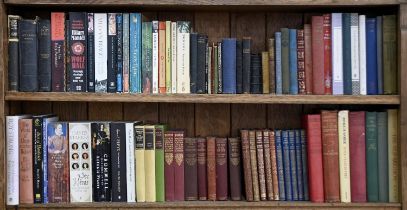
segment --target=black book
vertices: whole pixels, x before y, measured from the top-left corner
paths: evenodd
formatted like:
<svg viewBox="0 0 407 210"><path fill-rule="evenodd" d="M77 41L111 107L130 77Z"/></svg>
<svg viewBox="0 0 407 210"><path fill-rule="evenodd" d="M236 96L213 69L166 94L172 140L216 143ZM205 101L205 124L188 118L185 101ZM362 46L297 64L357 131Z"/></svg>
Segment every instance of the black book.
<svg viewBox="0 0 407 210"><path fill-rule="evenodd" d="M69 19L65 20L65 24L66 28L65 33L65 41L67 48L68 49L64 49L66 56L65 66L66 72L63 73L67 75L64 75L65 80L64 82L66 89L66 90L64 89L63 91L71 91L70 88L71 88L70 84L70 80L71 76L70 77L71 67L70 63L71 61L71 51L69 48L69 47L71 43L70 36L71 38L71 33L70 26L71 28L70 21L68 20Z"/></svg>
<svg viewBox="0 0 407 210"><path fill-rule="evenodd" d="M38 91L38 46L37 29L37 25L38 19L32 20L19 20L18 24L19 48L19 61L20 77L19 90L25 92L34 92Z"/></svg>
<svg viewBox="0 0 407 210"><path fill-rule="evenodd" d="M242 41L242 92L245 93L250 93L250 86L251 72L250 74L251 66L251 38L243 38Z"/></svg>
<svg viewBox="0 0 407 210"><path fill-rule="evenodd" d="M122 122L115 122L110 124L111 148L111 158L112 180L112 202L127 202L126 168L126 127L126 123Z"/></svg>
<svg viewBox="0 0 407 210"><path fill-rule="evenodd" d="M69 76L70 78L69 82L70 84L69 89L73 92L86 92L87 86L87 74L87 37L87 16L85 12L70 12L69 15L70 21L70 33L69 40L70 62Z"/></svg>
<svg viewBox="0 0 407 210"><path fill-rule="evenodd" d="M95 65L94 58L95 60L94 41L94 13L88 13L87 15L88 19L87 30L88 35L87 38L87 83L88 81L87 88L88 92L95 92Z"/></svg>
<svg viewBox="0 0 407 210"><path fill-rule="evenodd" d="M242 59L242 42L241 40L237 40L236 43L236 93L240 94L241 93L243 92L243 74L242 70L243 66Z"/></svg>
<svg viewBox="0 0 407 210"><path fill-rule="evenodd" d="M207 68L206 64L207 44L208 38L206 35L198 34L197 45L197 73L196 88L196 92L199 93L206 93L206 89L207 83L206 79L207 77Z"/></svg>
<svg viewBox="0 0 407 210"><path fill-rule="evenodd" d="M17 91L19 87L19 78L18 80L19 74L19 55L18 57L19 50L18 23L21 18L20 16L13 15L9 15L8 18L8 53L9 57L8 64L8 90L11 91Z"/></svg>
<svg viewBox="0 0 407 210"><path fill-rule="evenodd" d="M44 20L39 20L38 25L38 50L39 54L38 61L38 79L39 91L46 92L52 91L51 90L51 37L50 20Z"/></svg>
<svg viewBox="0 0 407 210"><path fill-rule="evenodd" d="M117 27L117 72L116 76L117 80L116 86L117 84L117 92L123 92L123 17L122 13L117 13L116 19Z"/></svg>
<svg viewBox="0 0 407 210"><path fill-rule="evenodd" d="M117 82L116 84L117 78L117 30L116 17L116 13L108 13L108 62L107 60L108 67L107 72L108 70L108 92L113 93L117 91Z"/></svg>
<svg viewBox="0 0 407 210"><path fill-rule="evenodd" d="M92 146L92 161L93 183L93 200L97 202L107 201L111 201L111 162L110 164L111 157L110 153L111 147L109 126L109 122L96 122L91 124Z"/></svg>
<svg viewBox="0 0 407 210"><path fill-rule="evenodd" d="M250 89L250 93L255 94L261 94L262 92L262 61L261 54L251 54L251 66Z"/></svg>
<svg viewBox="0 0 407 210"><path fill-rule="evenodd" d="M198 60L197 48L197 44L198 34L193 32L194 33L190 33L190 93L197 93L197 89L196 85L197 81L197 67L198 63L197 58Z"/></svg>

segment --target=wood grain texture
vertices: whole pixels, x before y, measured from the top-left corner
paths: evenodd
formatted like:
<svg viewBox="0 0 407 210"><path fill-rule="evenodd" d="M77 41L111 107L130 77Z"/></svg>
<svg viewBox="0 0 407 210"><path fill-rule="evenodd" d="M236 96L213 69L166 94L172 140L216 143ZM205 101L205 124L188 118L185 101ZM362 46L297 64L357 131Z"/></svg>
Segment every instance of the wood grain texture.
<svg viewBox="0 0 407 210"><path fill-rule="evenodd" d="M263 129L267 127L267 116L266 105L260 104L232 104L231 109L231 137L235 137L239 136L239 129Z"/></svg>
<svg viewBox="0 0 407 210"><path fill-rule="evenodd" d="M230 104L195 104L195 135L204 137L209 136L213 136L226 137L230 136L230 129L231 125L230 116Z"/></svg>
<svg viewBox="0 0 407 210"><path fill-rule="evenodd" d="M123 104L121 103L101 103L89 102L88 105L88 120L99 120L104 121L102 120L111 121L115 121L123 120Z"/></svg>
<svg viewBox="0 0 407 210"><path fill-rule="evenodd" d="M159 121L159 104L157 103L123 103L123 110L124 120L139 121L143 121L147 123L158 123Z"/></svg>
<svg viewBox="0 0 407 210"><path fill-rule="evenodd" d="M162 123L167 124L169 129L185 129L186 131L186 135L190 137L191 137L195 136L195 132L194 109L194 104L179 103L175 104L169 103L162 103L164 104L160 104L159 111L159 122Z"/></svg>
<svg viewBox="0 0 407 210"><path fill-rule="evenodd" d="M88 116L87 115L88 110L87 109L87 103L85 102L53 102L53 113L59 116L59 120L64 121L86 121Z"/></svg>
<svg viewBox="0 0 407 210"><path fill-rule="evenodd" d="M22 111L22 105L21 107L22 102L20 101L9 101L5 103L5 108L8 108L6 109L8 110L5 109L5 114L12 115L20 114Z"/></svg>
<svg viewBox="0 0 407 210"><path fill-rule="evenodd" d="M301 13L284 13L274 12L272 13L267 13L267 17L266 20L267 26L266 31L267 33L266 38L270 38L274 37L275 32L279 32L281 28L303 28L303 14Z"/></svg>
<svg viewBox="0 0 407 210"><path fill-rule="evenodd" d="M22 104L22 112L25 114L31 114L35 115L44 114L48 114L52 113L52 102L46 101L24 101Z"/></svg>
<svg viewBox="0 0 407 210"><path fill-rule="evenodd" d="M282 105L275 104L271 105L267 105L267 128L276 129L296 129L301 128L301 127L302 105L292 105L294 104L286 105Z"/></svg>
<svg viewBox="0 0 407 210"><path fill-rule="evenodd" d="M176 11L172 12L159 12L158 15L158 20L163 21L190 21L192 25L190 26L193 26L194 20L194 13L190 12L180 11L177 12Z"/></svg>
<svg viewBox="0 0 407 210"><path fill-rule="evenodd" d="M266 49L266 14L263 12L247 13L239 12L231 13L231 18L230 22L231 30L231 37L235 37L242 40L242 37L251 37L252 39L251 52L256 53L260 53Z"/></svg>
<svg viewBox="0 0 407 210"><path fill-rule="evenodd" d="M221 38L226 38L230 37L230 14L227 12L196 12L195 15L195 30L200 33L208 35L208 43L210 44L214 42L219 42L223 39Z"/></svg>

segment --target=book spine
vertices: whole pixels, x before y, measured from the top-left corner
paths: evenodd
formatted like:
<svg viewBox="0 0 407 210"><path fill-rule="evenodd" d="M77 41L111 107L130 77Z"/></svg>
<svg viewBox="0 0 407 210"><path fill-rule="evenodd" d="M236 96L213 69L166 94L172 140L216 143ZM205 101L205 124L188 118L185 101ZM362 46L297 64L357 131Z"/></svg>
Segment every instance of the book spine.
<svg viewBox="0 0 407 210"><path fill-rule="evenodd" d="M171 28L171 21L166 21L165 24L165 61L166 71L165 75L166 85L166 92L168 93L172 93L172 82L171 77L172 73L171 62L172 58L171 45L171 33L172 35Z"/></svg>
<svg viewBox="0 0 407 210"><path fill-rule="evenodd" d="M208 43L206 43L206 51L207 49L206 58L206 93L211 94L213 94L212 82L211 77L212 79L212 71L213 73L212 66L212 58L213 50L211 46L210 47Z"/></svg>
<svg viewBox="0 0 407 210"><path fill-rule="evenodd" d="M228 199L228 164L227 149L228 151L227 144L227 139L225 138L216 138L215 142L216 144L215 148L216 164L216 199L222 201L224 201Z"/></svg>
<svg viewBox="0 0 407 210"><path fill-rule="evenodd" d="M282 131L280 130L276 130L275 132L275 136L276 156L277 168L278 180L279 200L283 201L286 200L285 187L284 165L284 157L282 145Z"/></svg>
<svg viewBox="0 0 407 210"><path fill-rule="evenodd" d="M387 109L388 121L388 151L388 164L389 168L388 172L389 182L389 202L400 202L399 184L400 178L399 146L398 122L398 109Z"/></svg>
<svg viewBox="0 0 407 210"><path fill-rule="evenodd" d="M289 81L290 87L290 94L297 95L298 93L298 72L297 65L298 67L297 58L297 30L295 29L289 29L289 71L290 83Z"/></svg>
<svg viewBox="0 0 407 210"><path fill-rule="evenodd" d="M21 18L20 16L12 15L8 15L8 54L9 58L8 63L8 90L11 91L18 91L19 89L19 36L18 23Z"/></svg>
<svg viewBox="0 0 407 210"><path fill-rule="evenodd" d="M125 181L126 173L127 175L126 169L125 162L120 160L126 159L126 127L125 123L120 122L110 123L111 148L111 160L112 182L111 197L113 202L123 202L127 201L127 184Z"/></svg>
<svg viewBox="0 0 407 210"><path fill-rule="evenodd" d="M259 178L257 154L256 139L256 131L252 130L250 130L249 133L249 145L250 151L251 171L252 176L253 194L253 200L256 201L260 201L260 189Z"/></svg>
<svg viewBox="0 0 407 210"><path fill-rule="evenodd" d="M342 35L342 13L332 13L332 33L331 31L332 37L332 61L333 91L333 95L343 95L344 93L343 68L343 55L342 48L343 50Z"/></svg>
<svg viewBox="0 0 407 210"><path fill-rule="evenodd" d="M175 180L174 181L174 198L176 201L180 201L184 200L185 197L184 184L184 135L185 137L184 131L176 131L174 134L174 161L175 159L174 176Z"/></svg>
<svg viewBox="0 0 407 210"><path fill-rule="evenodd" d="M87 13L87 21L88 19L87 26L87 74L87 91L90 92L95 92L95 42L94 13Z"/></svg>
<svg viewBox="0 0 407 210"><path fill-rule="evenodd" d="M196 33L191 33L190 38L190 48L191 52L190 56L190 89L191 93L198 93L198 89L199 89L199 93L203 93L204 92L205 72L205 61L204 54L205 56L206 46L205 39L203 35L199 35ZM199 75L200 79L201 80L198 85L198 73L200 76ZM198 52L199 49L199 53Z"/></svg>
<svg viewBox="0 0 407 210"><path fill-rule="evenodd" d="M217 184L216 179L216 138L214 137L207 137L207 175L208 181L207 179L208 187L208 200L210 200L215 201L217 196L216 193Z"/></svg>
<svg viewBox="0 0 407 210"><path fill-rule="evenodd" d="M70 45L72 41L70 40L71 34L71 32L70 27L71 27L69 18L66 20L65 21L65 27L66 25L65 32L65 47L66 45L65 51L66 55L65 62L66 75L65 76L65 91L70 92L71 90L70 84L70 80L71 64L70 66L71 60L71 51L69 48Z"/></svg>
<svg viewBox="0 0 407 210"><path fill-rule="evenodd" d="M218 86L218 93L222 93L223 91L223 81L222 76L223 78L222 70L223 72L222 64L223 66L222 57L222 42L218 42L218 64L217 68L218 72L218 82L217 80ZM249 89L250 87L250 81L249 83ZM250 69L250 66L249 64L249 68ZM249 70L249 72L251 71Z"/></svg>
<svg viewBox="0 0 407 210"><path fill-rule="evenodd" d="M339 166L340 188L340 198L341 202L347 203L351 202L351 180L350 173L349 140L349 111L343 110L338 112L338 126L339 148Z"/></svg>
<svg viewBox="0 0 407 210"><path fill-rule="evenodd" d="M275 131L269 131L270 152L271 164L272 179L273 195L273 199L271 200L279 200L280 198L279 193L279 189L278 182L279 184L278 175L277 161L276 154L276 148L275 135Z"/></svg>
<svg viewBox="0 0 407 210"><path fill-rule="evenodd" d="M242 149L243 169L244 178L245 190L245 196L247 201L252 201L254 200L253 195L253 187L251 169L251 164L250 151L249 144L250 146L249 135L249 131L247 130L241 130L240 133L242 143Z"/></svg>
<svg viewBox="0 0 407 210"><path fill-rule="evenodd" d="M135 137L134 128L134 123L125 123L126 146L126 173L127 195L127 202L136 202L136 190L135 185L136 187L135 174L135 142L134 135ZM123 16L126 17L125 13Z"/></svg>
<svg viewBox="0 0 407 210"><path fill-rule="evenodd" d="M135 166L136 174L136 198L137 202L144 202L146 201L145 192L146 185L145 180L146 173L145 172L145 130L144 126L137 125L134 127L135 139L135 150L136 168Z"/></svg>
<svg viewBox="0 0 407 210"><path fill-rule="evenodd" d="M166 93L166 26L165 21L159 21L158 25L158 92L161 93Z"/></svg>
<svg viewBox="0 0 407 210"><path fill-rule="evenodd" d="M255 94L261 94L262 92L262 63L261 54L259 54L253 53L255 54L251 54L251 59L250 57L251 63L251 67L250 72L251 70L251 74L250 83L251 81L250 88L250 93Z"/></svg>
<svg viewBox="0 0 407 210"><path fill-rule="evenodd" d="M69 45L70 54L69 71L69 91L76 92L87 92L87 74L86 76L87 70L87 31L86 25L87 21L86 17L86 13L82 12L70 12L69 15L70 20L69 21Z"/></svg>
<svg viewBox="0 0 407 210"><path fill-rule="evenodd" d="M197 139L195 138L191 138L187 137L186 139L185 137L185 148L184 152L185 156L185 161L184 176L188 178L185 179L185 200L188 201L197 200L198 198L198 182L197 155Z"/></svg>
<svg viewBox="0 0 407 210"><path fill-rule="evenodd" d="M241 187L242 180L241 173L242 175L241 150L241 140L238 138L228 138L228 147L227 145L228 151L229 171L230 179L229 184L230 182L230 196L231 200L241 200L242 198L242 185Z"/></svg>
<svg viewBox="0 0 407 210"><path fill-rule="evenodd" d="M368 175L366 179L367 191L367 202L377 202L379 199L379 188L378 184L379 180L378 175L378 154L377 145L378 147L377 140L377 112L366 112L366 172Z"/></svg>
<svg viewBox="0 0 407 210"><path fill-rule="evenodd" d="M388 165L388 126L387 128L388 123L388 119L387 112L377 112L377 136L378 164L378 176L379 198L379 202L389 202L389 188Z"/></svg>
<svg viewBox="0 0 407 210"><path fill-rule="evenodd" d="M142 87L142 92L146 94L153 93L153 45L152 22L143 22L142 25L142 35L141 39L142 41L140 44L142 49L142 53L141 57L142 57L141 71L142 83L141 81ZM131 72L133 78L134 72ZM134 69L135 68L131 68L131 71ZM135 92L137 92L137 89L135 89ZM133 60L132 58L131 61Z"/></svg>
<svg viewBox="0 0 407 210"><path fill-rule="evenodd" d="M117 30L116 13L108 13L107 16L108 27L107 36L107 92L108 92L112 93L117 92Z"/></svg>
<svg viewBox="0 0 407 210"><path fill-rule="evenodd" d="M201 200L207 200L207 159L206 154L207 150L206 139L204 138L198 138L197 141L197 160L198 180L198 199Z"/></svg>
<svg viewBox="0 0 407 210"><path fill-rule="evenodd" d="M251 62L250 64L251 46L251 39L249 38L243 38L242 41L242 87L242 92L245 93L250 93L250 70ZM218 54L220 54L221 53L220 46L218 46ZM221 62L220 59L219 62Z"/></svg>
<svg viewBox="0 0 407 210"><path fill-rule="evenodd" d="M243 93L243 45L241 40L237 40L236 43L236 93L240 94ZM216 46L212 47L214 50L213 54L214 52L215 54L215 47ZM213 55L213 63L214 61L215 55L214 57ZM214 69L213 67L212 69Z"/></svg>
<svg viewBox="0 0 407 210"><path fill-rule="evenodd" d="M313 87L312 91L313 94L322 95L325 93L324 76L324 62L325 58L324 53L324 41L323 20L323 16L312 16L312 27L311 31L312 43L312 67Z"/></svg>
<svg viewBox="0 0 407 210"><path fill-rule="evenodd" d="M171 93L177 93L177 23L175 22L171 22Z"/></svg>
<svg viewBox="0 0 407 210"><path fill-rule="evenodd" d="M270 89L270 77L269 60L269 56L268 51L263 51L261 55L262 63L262 87L263 87L261 92L264 94L269 94L270 92L269 87Z"/></svg>
<svg viewBox="0 0 407 210"><path fill-rule="evenodd" d="M383 46L382 44L383 50L383 94L398 94L397 86L398 87L397 77L398 79L397 72L397 19L395 15L384 15L383 18L383 24L382 30L383 28Z"/></svg>
<svg viewBox="0 0 407 210"><path fill-rule="evenodd" d="M165 163L164 167L165 183L165 200L168 201L174 201L174 133L171 131L166 131L164 134L164 149Z"/></svg>
<svg viewBox="0 0 407 210"><path fill-rule="evenodd" d="M332 94L332 84L331 86L332 80L332 61L331 56L332 52L331 51L332 48L331 43L332 45L331 36L331 14L324 14L323 17L323 33L324 53L324 68L323 66L324 72L324 81L323 79L324 87L324 94Z"/></svg>
<svg viewBox="0 0 407 210"><path fill-rule="evenodd" d="M366 84L367 86L366 80L367 82L366 55L366 16L364 15L359 15L359 59L360 81L360 94L362 95L366 95L367 93L367 89Z"/></svg>
<svg viewBox="0 0 407 210"><path fill-rule="evenodd" d="M130 14L128 13L123 13L123 78L122 82L123 90L124 93L129 93L130 91Z"/></svg>
<svg viewBox="0 0 407 210"><path fill-rule="evenodd" d="M352 60L351 55L352 57L351 38L351 14L349 13L343 13L342 16L342 29L343 27L342 33L343 43L342 41L343 47L342 51L343 53L343 70L344 90L344 94L349 95L353 94L352 93Z"/></svg>
<svg viewBox="0 0 407 210"><path fill-rule="evenodd" d="M301 138L301 152L302 170L303 190L304 196L304 200L307 201L309 200L309 182L308 177L309 179L308 172L308 166L307 161L308 163L307 145L308 141L306 135L306 130L302 129L300 130Z"/></svg>
<svg viewBox="0 0 407 210"><path fill-rule="evenodd" d="M293 201L293 191L291 170L290 151L290 147L289 149L290 144L289 135L289 130L285 130L281 132L281 143L283 152L284 178L285 197L287 201Z"/></svg>
<svg viewBox="0 0 407 210"><path fill-rule="evenodd" d="M222 87L223 85L222 93L231 94L235 94L236 92L236 40L235 38L231 38L229 39L223 39L222 42L222 75L223 81Z"/></svg>
<svg viewBox="0 0 407 210"><path fill-rule="evenodd" d="M292 200L296 201L299 200L298 178L297 170L296 153L296 147L295 143L296 139L296 135L295 130L289 130L288 133L288 147L290 163L289 165L290 167L291 184L292 192Z"/></svg>
<svg viewBox="0 0 407 210"><path fill-rule="evenodd" d="M311 25L309 24L304 24L304 49L305 57L304 61L305 67L304 66L305 72L305 84L306 94L312 94L313 92L313 84L312 79L313 81L312 62L312 48Z"/></svg>
<svg viewBox="0 0 407 210"><path fill-rule="evenodd" d="M271 163L270 144L270 136L269 138L270 132L271 131L265 130L263 132L263 137L262 141L263 146L264 164L266 185L267 199L269 200L273 200L274 198L273 187L272 170Z"/></svg>
<svg viewBox="0 0 407 210"><path fill-rule="evenodd" d="M304 35L304 31L303 29L299 29L298 31L297 29L297 63L298 71L297 75L298 79L298 93L301 94L306 94L306 83L305 64L305 58Z"/></svg>
<svg viewBox="0 0 407 210"><path fill-rule="evenodd" d="M269 57L269 79L270 83L269 92L273 94L277 93L276 92L276 83L275 81L276 77L276 73L275 69L276 65L275 60L275 38L271 38L267 40L268 53Z"/></svg>
<svg viewBox="0 0 407 210"><path fill-rule="evenodd" d="M257 156L257 167L258 177L260 196L260 200L267 200L266 180L265 169L264 153L263 142L263 132L260 130L256 130L255 133L255 144Z"/></svg>
<svg viewBox="0 0 407 210"><path fill-rule="evenodd" d="M30 204L34 203L33 180L33 133L32 135L33 129L33 119L21 119L18 121L19 155L19 204Z"/></svg>
<svg viewBox="0 0 407 210"><path fill-rule="evenodd" d="M275 37L276 45L275 43L276 49L275 55L276 65L276 94L282 94L282 69L281 50L281 32L277 32L275 33Z"/></svg>
<svg viewBox="0 0 407 210"><path fill-rule="evenodd" d="M282 93L285 94L290 94L290 44L290 36L289 29L287 28L282 28L281 31L281 57L282 77Z"/></svg>
<svg viewBox="0 0 407 210"><path fill-rule="evenodd" d="M116 16L117 36L117 71L116 76L117 82L116 80L117 88L117 92L121 93L122 91L123 93L123 64L124 58L123 53L124 55L123 40L124 42L123 35L123 14L121 13L117 13Z"/></svg>
<svg viewBox="0 0 407 210"><path fill-rule="evenodd" d="M52 12L51 15L51 60L52 64L51 68L51 72L52 80L51 78L52 86L52 92L65 92L65 76L66 72L65 59L65 18L65 13L59 12ZM20 71L21 73L21 68Z"/></svg>
<svg viewBox="0 0 407 210"><path fill-rule="evenodd" d="M107 35L107 13L94 13L94 20L95 30L94 34L95 44L95 51L94 49L95 55L95 92L107 92Z"/></svg>
<svg viewBox="0 0 407 210"><path fill-rule="evenodd" d="M142 81L142 77L144 80L144 74L145 68L151 67L151 53L149 57L144 55L151 45L149 42L144 42L144 39L151 41L151 26L149 29L149 23L145 23L142 28L141 13L130 13L129 22L129 39L130 37L129 46L129 91L132 93L142 93L142 85L146 85ZM143 72L143 77L141 76Z"/></svg>
<svg viewBox="0 0 407 210"><path fill-rule="evenodd" d="M367 62L366 60L367 66L367 94L370 95L378 95L377 86L377 51L376 41L377 43L376 36L376 18L367 18L366 21L366 56Z"/></svg>
<svg viewBox="0 0 407 210"><path fill-rule="evenodd" d="M19 20L18 34L19 38L19 91L26 92L34 92L38 91L38 46L37 29L37 25L38 19L32 20Z"/></svg>
<svg viewBox="0 0 407 210"><path fill-rule="evenodd" d="M164 202L165 200L165 189L164 166L164 138L166 127L167 126L161 125L156 125L155 128L155 171L156 193L156 201L159 202Z"/></svg>
<svg viewBox="0 0 407 210"><path fill-rule="evenodd" d="M189 49L190 49L189 43L190 44L189 36L191 29L190 22L186 21L178 21L177 24L177 93L190 93L190 53Z"/></svg>
<svg viewBox="0 0 407 210"><path fill-rule="evenodd" d="M145 149L144 153L145 157L144 156L145 184L145 201L148 202L155 202L156 200L156 185L155 178L156 174L155 165L155 153L156 139L155 126L144 126L145 128Z"/></svg>
<svg viewBox="0 0 407 210"><path fill-rule="evenodd" d="M359 95L360 93L360 79L359 58L359 21L358 14L356 13L351 13L351 27L350 31L351 35L351 65L352 71L351 69L352 77L352 95Z"/></svg>
<svg viewBox="0 0 407 210"><path fill-rule="evenodd" d="M50 20L40 20L38 23L38 30L37 28L38 38L38 87L39 91L46 92L52 91L51 90L51 37ZM13 57L8 56L11 58Z"/></svg>
<svg viewBox="0 0 407 210"><path fill-rule="evenodd" d="M303 172L302 160L301 135L301 130L297 129L298 130L294 130L295 134L295 141L294 145L295 149L296 169L297 180L297 184L298 200L303 201L304 199L304 191Z"/></svg>
<svg viewBox="0 0 407 210"><path fill-rule="evenodd" d="M44 171L42 166L43 164L43 135L42 128L43 120L41 116L35 116L37 117L33 117L33 126L32 130L33 138L33 163L34 197L34 203L42 203L44 199L43 198L43 179L42 179Z"/></svg>
<svg viewBox="0 0 407 210"><path fill-rule="evenodd" d="M41 144L45 145L42 147L43 153L42 152L43 158L43 163L42 167L44 172L42 176L43 182L43 187L42 191L44 196L43 197L43 203L48 203L48 191L49 193L48 186L48 162L52 160L48 158L48 142L49 136L53 131L49 133L47 128L50 127L49 124L58 120L58 118L56 117L48 117L50 118L45 118L43 119L42 128L43 135L42 139L43 143ZM70 199L66 199L66 195L65 198L61 198L63 199L68 200ZM49 165L52 167L52 164ZM68 195L69 197L69 194L65 194ZM66 134L66 132L63 133Z"/></svg>
<svg viewBox="0 0 407 210"><path fill-rule="evenodd" d="M378 94L382 94L384 93L383 88L383 59L382 61L383 55L383 45L382 47L383 41L383 27L382 22L383 24L383 20L382 16L377 16L379 17L376 17L376 34L377 40L376 38L377 54L377 64L378 84Z"/></svg>

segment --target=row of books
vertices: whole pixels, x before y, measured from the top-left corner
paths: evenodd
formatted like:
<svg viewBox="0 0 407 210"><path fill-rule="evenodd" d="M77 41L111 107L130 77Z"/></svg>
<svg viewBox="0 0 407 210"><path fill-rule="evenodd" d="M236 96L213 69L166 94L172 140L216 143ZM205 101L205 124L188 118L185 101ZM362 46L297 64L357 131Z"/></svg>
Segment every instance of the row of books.
<svg viewBox="0 0 407 210"><path fill-rule="evenodd" d="M213 94L220 93L233 94L238 93L271 94L309 94L360 95L397 94L397 56L396 15L387 15L370 18L356 13L335 13L312 17L312 24L305 24L303 29L293 29L283 28L267 41L267 51L259 53L251 49L252 37L245 37L240 40L233 38L225 38L215 43L208 43L208 36L194 32L189 21L159 21L143 22L142 13L96 13L74 12L67 13L51 12L51 20L37 18L33 20L25 19L15 15L9 15L9 90L30 91L46 91L150 93L201 93Z"/></svg>

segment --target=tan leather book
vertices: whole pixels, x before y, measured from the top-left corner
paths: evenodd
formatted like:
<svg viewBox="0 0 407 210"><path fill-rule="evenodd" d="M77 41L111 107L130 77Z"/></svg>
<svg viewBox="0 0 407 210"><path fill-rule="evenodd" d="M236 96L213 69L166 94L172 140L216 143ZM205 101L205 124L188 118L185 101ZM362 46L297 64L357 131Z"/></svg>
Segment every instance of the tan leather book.
<svg viewBox="0 0 407 210"><path fill-rule="evenodd" d="M20 185L19 184L20 198L20 204L31 204L34 202L33 185L33 159L32 148L33 150L32 139L33 135L32 134L32 119L19 119L19 159L20 163L19 169L20 175L19 179Z"/></svg>
<svg viewBox="0 0 407 210"><path fill-rule="evenodd" d="M252 175L253 193L253 200L255 201L259 201L260 199L259 180L258 170L257 163L257 155L256 150L257 152L256 145L256 131L254 130L250 130L249 133L249 145L250 151L251 171Z"/></svg>

